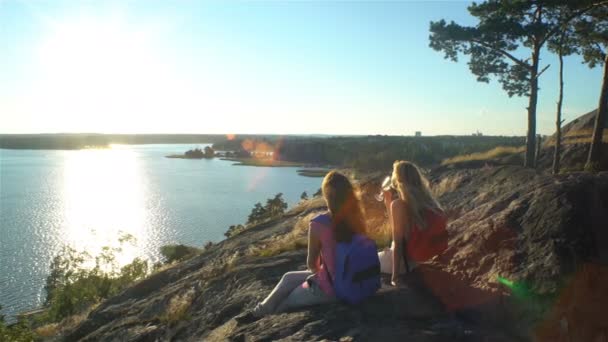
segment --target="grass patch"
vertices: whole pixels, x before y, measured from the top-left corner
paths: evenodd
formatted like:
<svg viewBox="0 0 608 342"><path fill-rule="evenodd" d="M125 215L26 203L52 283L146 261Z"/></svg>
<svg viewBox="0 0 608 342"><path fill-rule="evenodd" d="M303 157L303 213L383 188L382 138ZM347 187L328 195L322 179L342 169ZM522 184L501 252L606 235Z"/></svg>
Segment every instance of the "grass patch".
<svg viewBox="0 0 608 342"><path fill-rule="evenodd" d="M69 316L59 322L46 324L37 327L33 330L35 334L44 339L47 338L51 338L59 336L65 332L70 331L74 329L82 322L87 318L90 312L96 308L98 304L89 307L81 313Z"/></svg>
<svg viewBox="0 0 608 342"><path fill-rule="evenodd" d="M586 129L584 130L570 131L565 134L562 138L562 144L565 145L583 144L587 144L591 143L592 137L592 129ZM555 138L551 136L545 145L545 147L550 147L555 146ZM603 143L608 143L608 129L604 129L602 139Z"/></svg>
<svg viewBox="0 0 608 342"><path fill-rule="evenodd" d="M462 162L471 161L483 161L523 152L525 149L525 147L499 146L484 152L480 152L457 156L443 160L441 165L448 165Z"/></svg>
<svg viewBox="0 0 608 342"><path fill-rule="evenodd" d="M164 315L160 317L160 320L166 323L172 323L181 321L186 320L190 318L189 311L193 301L195 293L194 289L191 289L180 295L177 295L171 298L168 304Z"/></svg>
<svg viewBox="0 0 608 342"><path fill-rule="evenodd" d="M318 213L314 212L300 218L289 233L281 235L262 241L259 245L253 246L249 249L248 254L256 256L269 257L274 256L289 251L307 248L308 242L308 230L311 219L318 215Z"/></svg>
<svg viewBox="0 0 608 342"><path fill-rule="evenodd" d="M325 201L322 196L318 196L307 200L301 201L286 213L285 215L290 216L294 216L300 214L309 210L320 209L327 207Z"/></svg>
<svg viewBox="0 0 608 342"><path fill-rule="evenodd" d="M383 218L375 218L373 219L367 219L366 224L369 237L376 242L377 247L380 249L389 246L392 240L392 234L390 224L387 219Z"/></svg>
<svg viewBox="0 0 608 342"><path fill-rule="evenodd" d="M201 249L181 244L177 244L173 245L165 245L160 247L160 252L165 259L165 263L169 263L178 262L182 261L187 260L201 253L202 251Z"/></svg>

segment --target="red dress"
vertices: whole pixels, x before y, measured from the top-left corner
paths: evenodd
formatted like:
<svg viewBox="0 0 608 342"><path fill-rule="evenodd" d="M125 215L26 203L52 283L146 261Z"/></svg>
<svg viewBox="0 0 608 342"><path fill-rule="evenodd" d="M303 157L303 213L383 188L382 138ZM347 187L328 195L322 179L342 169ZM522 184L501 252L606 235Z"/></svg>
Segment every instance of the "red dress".
<svg viewBox="0 0 608 342"><path fill-rule="evenodd" d="M404 251L407 255L409 260L412 260L418 263L426 261L439 254L447 249L448 236L446 228L447 226L447 217L442 211L426 210L425 217L427 224L427 228L423 231L415 224L409 232L409 238L406 242L406 247Z"/></svg>

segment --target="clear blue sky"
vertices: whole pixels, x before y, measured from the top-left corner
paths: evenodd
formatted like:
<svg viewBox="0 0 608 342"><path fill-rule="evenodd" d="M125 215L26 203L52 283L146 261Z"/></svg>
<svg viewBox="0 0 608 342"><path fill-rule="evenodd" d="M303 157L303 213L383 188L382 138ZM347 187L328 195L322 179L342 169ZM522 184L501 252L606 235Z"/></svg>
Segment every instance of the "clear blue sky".
<svg viewBox="0 0 608 342"><path fill-rule="evenodd" d="M466 10L469 2L459 1L327 2L237 1L27 1L0 0L0 133L79 132L124 133L271 133L381 134L410 135L419 130L425 135L482 133L496 135L525 135L527 99L508 97L497 82L478 83L468 70L466 56L457 64L443 59L443 55L428 48L429 22L443 18L465 24L475 23ZM601 69L589 70L577 56L566 59L565 117L569 120L596 107L601 79ZM541 78L538 117L538 133L553 133L557 83L557 59L545 53L542 63L552 65Z"/></svg>

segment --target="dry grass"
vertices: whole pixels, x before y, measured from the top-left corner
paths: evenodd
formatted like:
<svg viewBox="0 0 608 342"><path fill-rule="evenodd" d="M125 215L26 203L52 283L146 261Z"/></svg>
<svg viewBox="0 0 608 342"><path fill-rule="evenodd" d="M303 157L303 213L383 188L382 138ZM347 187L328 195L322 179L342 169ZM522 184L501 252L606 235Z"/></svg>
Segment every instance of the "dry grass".
<svg viewBox="0 0 608 342"><path fill-rule="evenodd" d="M294 216L309 210L322 208L326 206L326 204L322 196L318 196L311 199L302 201L296 205L285 214L287 216Z"/></svg>
<svg viewBox="0 0 608 342"><path fill-rule="evenodd" d="M89 307L81 313L66 317L66 318L59 322L46 324L42 326L35 328L34 332L42 338L47 339L58 337L65 332L74 330L78 325L86 319L91 311L98 307L99 303L97 303Z"/></svg>
<svg viewBox="0 0 608 342"><path fill-rule="evenodd" d="M462 182L465 177L461 174L451 177L445 177L438 183L431 186L431 190L434 196L438 197L446 193L454 191Z"/></svg>
<svg viewBox="0 0 608 342"><path fill-rule="evenodd" d="M479 152L465 155L461 155L446 159L442 161L441 165L446 165L468 161L481 161L488 160L509 155L523 152L526 148L524 147L499 146L487 151L483 152Z"/></svg>
<svg viewBox="0 0 608 342"><path fill-rule="evenodd" d="M59 335L60 331L61 331L61 327L59 323L51 323L34 329L34 332L39 336L43 338L50 338Z"/></svg>
<svg viewBox="0 0 608 342"><path fill-rule="evenodd" d="M581 130L571 131L567 132L562 138L562 144L566 145L579 144L590 144L592 137L592 129ZM604 143L608 143L608 129L604 129L602 140ZM551 147L555 145L555 140L552 136L544 146L547 147Z"/></svg>
<svg viewBox="0 0 608 342"><path fill-rule="evenodd" d="M166 309L165 313L161 318L161 320L167 323L172 323L184 320L189 318L188 312L192 304L194 297L195 292L194 289L191 289L182 294L177 295L170 299L169 303Z"/></svg>
<svg viewBox="0 0 608 342"><path fill-rule="evenodd" d="M381 249L390 245L392 238L390 224L387 219L383 221L373 220L367 220L368 236L375 241L378 248Z"/></svg>
<svg viewBox="0 0 608 342"><path fill-rule="evenodd" d="M249 249L248 254L250 255L268 257L277 255L287 251L289 251L306 248L308 244L308 239L307 235L309 224L311 219L318 215L318 213L314 212L300 218L289 233L281 235L262 241L259 245L253 246Z"/></svg>

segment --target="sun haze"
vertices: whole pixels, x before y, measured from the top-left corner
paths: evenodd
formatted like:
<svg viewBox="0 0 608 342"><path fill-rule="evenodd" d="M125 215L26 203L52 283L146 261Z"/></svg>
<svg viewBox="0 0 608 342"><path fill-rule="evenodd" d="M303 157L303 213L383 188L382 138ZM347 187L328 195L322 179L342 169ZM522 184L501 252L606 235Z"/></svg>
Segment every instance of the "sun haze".
<svg viewBox="0 0 608 342"><path fill-rule="evenodd" d="M85 132L116 133L177 133L380 134L413 135L416 130L428 134L469 134L478 130L488 134L525 135L526 98L509 99L497 83L479 84L464 66L446 61L428 46L428 22L444 18L466 23L472 21L466 12L467 2L180 2L35 2L0 1L0 45L3 51L0 58L0 133ZM565 118L570 119L595 108L602 70L590 70L580 63L580 57L568 57L565 75L569 93L565 101ZM550 69L542 78L538 117L539 133L551 133L556 95L556 72ZM545 63L556 65L553 56L547 56Z"/></svg>

